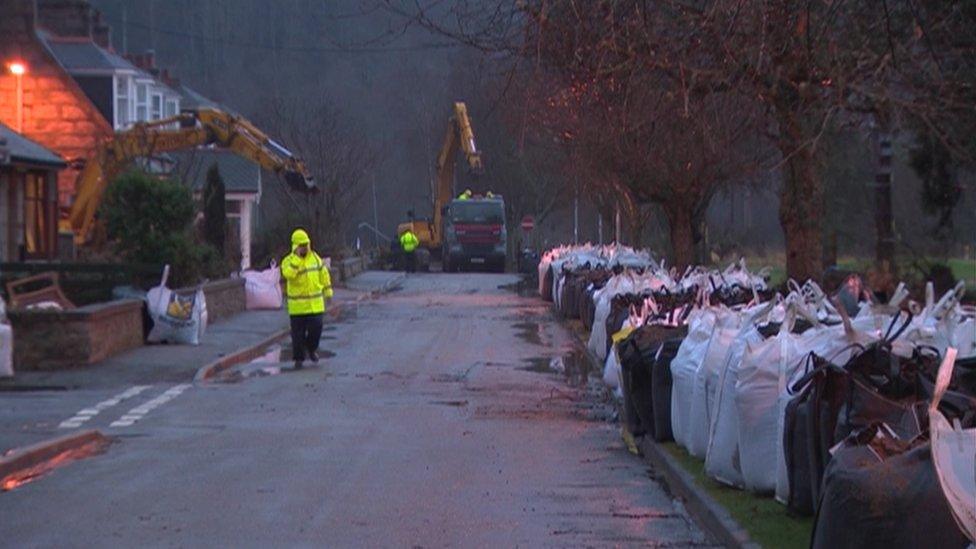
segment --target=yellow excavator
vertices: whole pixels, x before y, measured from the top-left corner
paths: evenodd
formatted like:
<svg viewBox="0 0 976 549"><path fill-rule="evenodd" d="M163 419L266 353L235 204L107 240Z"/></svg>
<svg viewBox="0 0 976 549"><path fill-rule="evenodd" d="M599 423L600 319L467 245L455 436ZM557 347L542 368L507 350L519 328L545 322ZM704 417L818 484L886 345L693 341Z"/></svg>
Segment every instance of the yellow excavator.
<svg viewBox="0 0 976 549"><path fill-rule="evenodd" d="M85 244L91 238L97 212L109 183L129 167L136 158L149 158L156 154L211 145L232 151L281 176L292 189L310 192L315 189L314 181L303 163L284 147L273 140L246 119L215 109L198 109L156 121L136 124L132 129L117 132L113 138L101 142L79 176L76 196L67 221L77 244Z"/></svg>
<svg viewBox="0 0 976 549"><path fill-rule="evenodd" d="M505 257L505 247L504 204L500 196L489 193L457 199L453 198L453 185L458 152L463 152L467 165L468 173L476 177L482 175L484 170L480 151L476 147L474 134L465 103L455 101L444 142L436 161L436 172L433 192L432 219L420 220L412 219L397 226L397 236L409 230L417 236L421 247L429 251L431 255L442 258L445 271L455 270L466 265L488 265L496 269L504 269Z"/></svg>
<svg viewBox="0 0 976 549"><path fill-rule="evenodd" d="M417 236L421 246L436 254L440 252L443 240L443 216L445 207L453 199L452 195L457 153L462 150L465 156L469 172L475 176L483 174L483 167L481 155L476 146L472 126L467 113L466 105L462 102L454 102L453 116L449 120L448 127L444 142L436 161L436 172L433 193L433 220L411 220L399 225L397 231L399 236L409 229Z"/></svg>

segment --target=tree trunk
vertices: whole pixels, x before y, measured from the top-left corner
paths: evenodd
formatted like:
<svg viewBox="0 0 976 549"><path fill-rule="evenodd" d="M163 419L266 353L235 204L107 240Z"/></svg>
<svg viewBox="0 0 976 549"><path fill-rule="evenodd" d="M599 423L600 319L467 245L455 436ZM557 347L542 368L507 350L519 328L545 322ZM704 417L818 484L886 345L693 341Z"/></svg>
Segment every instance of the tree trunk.
<svg viewBox="0 0 976 549"><path fill-rule="evenodd" d="M693 264L695 259L695 232L693 215L689 209L684 207L665 205L665 211L669 221L670 235L670 240L672 248L672 263L679 271L683 271L686 267Z"/></svg>
<svg viewBox="0 0 976 549"><path fill-rule="evenodd" d="M813 153L807 146L794 152L784 168L784 174L780 205L780 222L784 232L786 247L786 266L788 276L802 283L807 280L820 281L823 273L823 242L821 220L823 215L824 191Z"/></svg>

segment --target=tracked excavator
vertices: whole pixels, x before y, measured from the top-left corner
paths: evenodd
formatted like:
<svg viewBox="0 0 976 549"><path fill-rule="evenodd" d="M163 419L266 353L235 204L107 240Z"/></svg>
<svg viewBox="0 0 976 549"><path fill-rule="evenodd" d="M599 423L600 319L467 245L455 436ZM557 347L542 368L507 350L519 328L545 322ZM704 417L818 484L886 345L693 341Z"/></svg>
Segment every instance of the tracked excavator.
<svg viewBox="0 0 976 549"><path fill-rule="evenodd" d="M432 218L423 220L412 219L398 226L397 234L402 235L407 229L417 235L421 248L430 253L421 263L429 262L429 257L440 258L446 273L468 268L484 268L503 272L506 263L507 235L505 221L505 208L503 198L490 192L457 198L453 197L453 186L458 153L463 151L468 173L476 178L484 173L481 154L476 145L471 122L464 102L455 102L443 145L436 161L436 172L433 191Z"/></svg>
<svg viewBox="0 0 976 549"><path fill-rule="evenodd" d="M173 117L139 124L128 130L117 132L114 137L100 142L93 156L87 160L78 180L77 193L67 221L77 244L81 245L90 241L96 221L96 214L109 183L124 171L138 158L149 158L156 154L211 145L232 151L279 175L289 187L300 191L311 192L315 190L315 182L302 162L283 146L276 142L244 118L215 109L187 110Z"/></svg>

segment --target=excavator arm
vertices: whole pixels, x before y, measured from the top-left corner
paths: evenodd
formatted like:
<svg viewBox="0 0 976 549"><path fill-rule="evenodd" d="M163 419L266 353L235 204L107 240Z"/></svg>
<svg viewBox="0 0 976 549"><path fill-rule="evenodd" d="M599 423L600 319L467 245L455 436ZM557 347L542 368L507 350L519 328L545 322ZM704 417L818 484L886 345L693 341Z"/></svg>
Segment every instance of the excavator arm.
<svg viewBox="0 0 976 549"><path fill-rule="evenodd" d="M228 149L283 177L286 183L293 188L308 191L314 190L315 184L303 163L284 147L274 141L245 119L214 109L202 109L195 111L187 111L173 117L151 122L138 124L129 130L118 132L113 138L100 143L92 157L87 162L78 180L76 197L71 209L68 220L77 243L82 244L87 241L94 226L96 213L109 183L123 171L137 158L173 151L191 149L199 146L212 145Z"/></svg>
<svg viewBox="0 0 976 549"><path fill-rule="evenodd" d="M481 154L476 145L472 125L464 102L455 102L443 144L436 161L436 172L433 193L434 198L432 222L420 221L411 221L398 226L398 235L409 229L419 237L422 246L436 251L441 246L443 213L444 208L453 198L453 184L458 152L463 151L469 172L475 176L483 174Z"/></svg>

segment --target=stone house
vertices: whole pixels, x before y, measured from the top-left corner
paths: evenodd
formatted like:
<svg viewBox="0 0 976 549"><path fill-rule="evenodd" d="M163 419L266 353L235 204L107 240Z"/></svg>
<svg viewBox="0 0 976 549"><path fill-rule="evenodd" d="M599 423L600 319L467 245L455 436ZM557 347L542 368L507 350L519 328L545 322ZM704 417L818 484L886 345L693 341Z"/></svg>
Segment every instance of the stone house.
<svg viewBox="0 0 976 549"><path fill-rule="evenodd" d="M104 117L79 84L62 66L36 30L44 21L61 30L83 31L94 43L108 45L108 30L92 13L89 7L87 12L74 2L54 2L43 0L4 0L0 20L0 121L32 140L55 152L69 161L69 167L59 172L57 184L58 203L62 211L70 205L80 168L74 160L88 158L98 141L111 135L113 130L111 123ZM23 74L17 75L12 69L19 65ZM67 24L73 21L80 24L72 26ZM62 24L52 25L60 20Z"/></svg>

